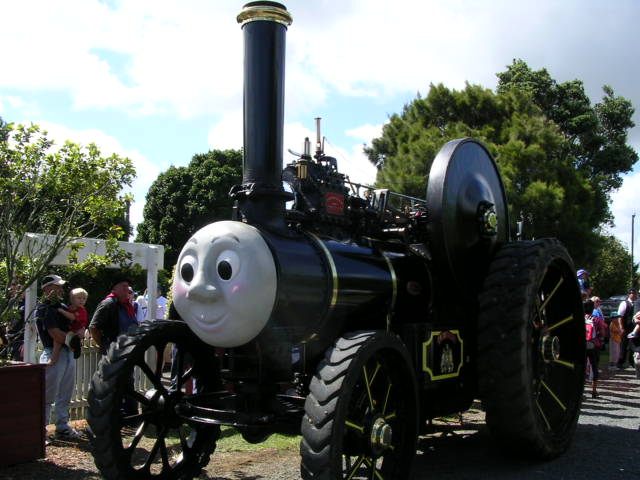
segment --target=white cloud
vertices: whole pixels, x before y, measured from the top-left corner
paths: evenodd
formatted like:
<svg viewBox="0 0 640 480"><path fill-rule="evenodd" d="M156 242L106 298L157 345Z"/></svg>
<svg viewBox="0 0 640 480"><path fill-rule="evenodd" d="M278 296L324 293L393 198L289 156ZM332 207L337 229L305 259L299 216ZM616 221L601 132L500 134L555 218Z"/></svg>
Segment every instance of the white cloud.
<svg viewBox="0 0 640 480"><path fill-rule="evenodd" d="M579 0L560 2L542 0L531 4L501 0L470 2L459 0L410 0L392 5L381 0L350 0L341 2L291 0L287 3L295 21L288 31L287 112L306 112L324 104L331 93L378 98L399 93L426 91L431 82L462 89L466 80L491 87L496 83L495 72L502 71L516 56L527 60L533 68L547 67L558 80L583 78L589 91L597 97L603 84L612 83L616 91L640 103L640 94L635 87L640 71L640 64L634 61L637 8L634 1L592 2L589 9ZM185 118L200 114L224 115L236 109L241 100L242 78L242 32L235 20L241 4L229 1L188 0L181 2L142 0L138 1L104 2L96 0L67 0L59 3L42 0L25 0L4 4L0 30L13 43L3 51L3 65L12 65L0 77L0 86L29 90L45 89L70 93L77 109L114 108L143 115L163 111ZM119 55L116 62L109 54Z"/></svg>
<svg viewBox="0 0 640 480"><path fill-rule="evenodd" d="M382 133L382 129L383 125L377 125L366 124L359 127L345 131L346 135L363 141L364 143L369 144L372 139L379 137Z"/></svg>
<svg viewBox="0 0 640 480"><path fill-rule="evenodd" d="M5 5L0 23L0 30L14 45L3 50L3 64L12 66L0 75L0 86L26 90L55 90L69 92L78 109L111 107L139 113L153 113L164 110L186 117L235 104L241 84L241 32L233 20L237 6L217 5L203 1L175 2L127 1L109 6L96 0L71 0L55 4L46 1L26 0ZM109 51L127 60L121 65L109 64Z"/></svg>
<svg viewBox="0 0 640 480"><path fill-rule="evenodd" d="M44 121L34 122L48 132L48 138L54 140L58 147L62 146L66 140L85 146L94 142L98 147L102 156L109 156L113 154L128 158L133 162L137 175L131 186L125 188L125 193L132 193L134 197L134 202L131 207L131 222L134 227L143 220L142 212L147 191L160 172L157 166L150 162L146 157L136 150L128 150L115 138L97 129L74 130L62 125Z"/></svg>
<svg viewBox="0 0 640 480"><path fill-rule="evenodd" d="M636 214L635 222L634 243L634 251L636 258L640 251L640 207L639 203L640 197L640 172L636 172L625 177L622 187L612 195L612 203L611 208L616 220L611 232L614 235L630 249L631 243L631 227L632 215Z"/></svg>
<svg viewBox="0 0 640 480"><path fill-rule="evenodd" d="M238 149L242 147L243 143L243 122L242 111L236 110L226 114L210 128L207 139L207 142L210 149L217 149L221 150L228 149Z"/></svg>

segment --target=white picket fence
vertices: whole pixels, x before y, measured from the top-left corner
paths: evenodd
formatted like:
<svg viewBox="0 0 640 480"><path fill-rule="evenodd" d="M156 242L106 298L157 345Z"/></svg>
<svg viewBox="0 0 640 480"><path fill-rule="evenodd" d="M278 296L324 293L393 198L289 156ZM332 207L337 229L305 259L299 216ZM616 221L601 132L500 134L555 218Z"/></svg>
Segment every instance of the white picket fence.
<svg viewBox="0 0 640 480"><path fill-rule="evenodd" d="M92 377L96 370L99 362L102 356L98 348L92 339L85 339L83 343L82 352L81 356L76 361L76 379L74 392L71 399L69 411L70 420L78 420L86 418L88 411L88 395ZM134 386L137 392L151 387L151 383L146 377L137 367L134 371ZM36 358L40 356L42 345L38 343L37 355ZM55 413L55 407L51 411L52 419ZM147 358L147 362L152 366L152 361ZM50 423L54 423L53 419Z"/></svg>

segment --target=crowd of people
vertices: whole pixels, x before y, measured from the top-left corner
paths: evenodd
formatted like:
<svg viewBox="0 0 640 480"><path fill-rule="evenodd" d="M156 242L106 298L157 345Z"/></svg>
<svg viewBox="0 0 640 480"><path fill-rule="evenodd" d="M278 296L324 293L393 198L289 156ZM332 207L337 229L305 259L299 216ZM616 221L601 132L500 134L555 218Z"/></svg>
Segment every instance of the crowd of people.
<svg viewBox="0 0 640 480"><path fill-rule="evenodd" d="M38 362L48 365L45 371L45 424L49 421L51 409L55 404L55 437L62 439L77 439L80 435L69 423L69 408L75 384L76 370L76 360L82 353L83 340L92 338L103 355L120 334L125 333L132 326L149 319L150 302L156 301L155 319L165 319L168 301L162 294L162 289L158 288L155 297L150 299L146 292L137 296L127 277L117 277L111 282L108 294L97 306L91 318L85 306L90 294L84 288L72 288L66 303L64 292L66 281L58 275L50 274L42 278L40 296L35 309L35 322L43 349ZM6 338L9 357L13 360L20 361L24 359L24 340L25 312L24 299L20 298L16 314L9 327ZM46 444L51 441L47 437Z"/></svg>
<svg viewBox="0 0 640 480"><path fill-rule="evenodd" d="M577 270L577 279L581 290L585 320L586 349L587 363L587 375L591 385L591 392L592 398L598 398L597 387L599 376L600 353L608 347L609 357L608 370L617 371L630 367L636 367L636 372L640 372L640 304L636 289L632 288L628 290L627 296L606 319L601 308L602 302L601 298L593 295L593 290L590 284L589 275L585 269Z"/></svg>

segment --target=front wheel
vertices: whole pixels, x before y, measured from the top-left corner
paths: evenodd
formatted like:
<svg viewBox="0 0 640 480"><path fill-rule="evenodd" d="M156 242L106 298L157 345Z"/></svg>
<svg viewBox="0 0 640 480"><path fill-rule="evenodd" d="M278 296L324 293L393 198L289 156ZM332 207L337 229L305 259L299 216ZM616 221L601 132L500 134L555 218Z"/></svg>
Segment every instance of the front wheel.
<svg viewBox="0 0 640 480"><path fill-rule="evenodd" d="M521 455L538 459L551 459L567 449L573 436L579 415L584 383L585 359L585 339L584 318L573 264L565 248L557 240L545 239L536 241L507 244L501 248L492 262L480 299L478 347L478 372L480 392L486 412L486 421L494 437L505 447Z"/></svg>
<svg viewBox="0 0 640 480"><path fill-rule="evenodd" d="M188 421L178 416L176 408L195 387L200 394L213 391L219 386L214 350L199 340L183 321L157 321L143 324L127 334L120 336L100 363L91 383L88 421L95 462L106 480L189 479L195 477L208 462L220 433L218 425L205 425ZM169 342L176 346L171 372L164 364L163 352Z"/></svg>
<svg viewBox="0 0 640 480"><path fill-rule="evenodd" d="M339 339L327 352L310 384L310 392L305 403L305 415L302 422L301 471L303 479L369 479L378 478L402 480L409 478L416 448L418 411L416 382L408 352L400 340L389 332L376 331L350 333Z"/></svg>

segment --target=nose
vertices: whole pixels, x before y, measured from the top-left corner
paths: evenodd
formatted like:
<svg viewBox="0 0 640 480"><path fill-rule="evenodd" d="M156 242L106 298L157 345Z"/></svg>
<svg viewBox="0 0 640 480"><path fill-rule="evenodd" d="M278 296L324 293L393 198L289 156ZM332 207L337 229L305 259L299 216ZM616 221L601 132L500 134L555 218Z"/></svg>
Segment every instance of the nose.
<svg viewBox="0 0 640 480"><path fill-rule="evenodd" d="M188 290L186 295L187 299L199 301L211 301L216 299L219 295L219 291L214 285L203 282L199 282L196 284L191 286Z"/></svg>

